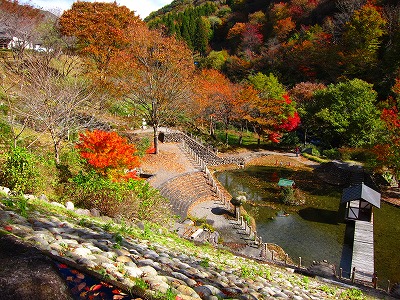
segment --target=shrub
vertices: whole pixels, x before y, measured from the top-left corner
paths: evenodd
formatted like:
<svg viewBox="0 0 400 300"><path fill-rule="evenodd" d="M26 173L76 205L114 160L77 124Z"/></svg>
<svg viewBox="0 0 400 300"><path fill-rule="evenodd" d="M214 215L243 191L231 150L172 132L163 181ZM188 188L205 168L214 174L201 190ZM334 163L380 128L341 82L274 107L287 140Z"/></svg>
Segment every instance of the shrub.
<svg viewBox="0 0 400 300"><path fill-rule="evenodd" d="M280 197L282 202L287 205L301 205L305 203L305 198L304 194L299 191L301 190L295 189L289 186L285 186L287 187L282 187L281 191L281 195Z"/></svg>
<svg viewBox="0 0 400 300"><path fill-rule="evenodd" d="M282 187L281 189L281 193L280 198L283 203L289 205L294 202L294 192L292 187Z"/></svg>
<svg viewBox="0 0 400 300"><path fill-rule="evenodd" d="M338 149L334 148L332 149L327 149L322 151L323 156L324 156L330 159L340 159L341 157L341 155Z"/></svg>
<svg viewBox="0 0 400 300"><path fill-rule="evenodd" d="M146 181L140 180L130 180L126 182L116 182L93 171L86 174L81 172L70 180L70 185L68 191L69 198L74 201L77 206L81 206L89 209L96 208L103 214L112 217L122 217L128 220L139 219L163 223L168 222L172 216L168 201L160 195L158 191L152 188Z"/></svg>
<svg viewBox="0 0 400 300"><path fill-rule="evenodd" d="M38 173L35 167L37 161L34 156L24 148L19 147L15 147L10 149L8 153L6 153L5 158L5 162L3 166L0 174L2 183L10 188L14 193L18 194L29 193L33 193L37 185L37 181Z"/></svg>
<svg viewBox="0 0 400 300"><path fill-rule="evenodd" d="M312 144L308 144L306 148L303 151L302 149L302 153L310 154L311 155L316 156L320 156L320 152L317 147L318 146L316 146Z"/></svg>
<svg viewBox="0 0 400 300"><path fill-rule="evenodd" d="M348 160L361 161L363 162L367 161L373 156L371 152L366 149L358 148L340 148L339 150L342 160Z"/></svg>

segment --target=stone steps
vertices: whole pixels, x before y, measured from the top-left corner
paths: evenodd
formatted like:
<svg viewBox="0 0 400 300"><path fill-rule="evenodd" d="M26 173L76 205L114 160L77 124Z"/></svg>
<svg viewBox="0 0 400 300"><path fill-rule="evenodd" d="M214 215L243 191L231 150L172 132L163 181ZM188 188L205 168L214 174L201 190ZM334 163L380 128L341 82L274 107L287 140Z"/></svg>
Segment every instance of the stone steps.
<svg viewBox="0 0 400 300"><path fill-rule="evenodd" d="M212 186L209 185L203 173L201 172L192 172L174 178L165 183L160 189L161 195L170 200L172 207L174 213L182 218L186 218L189 210L191 206L200 201L204 201L216 198L215 192L212 190Z"/></svg>

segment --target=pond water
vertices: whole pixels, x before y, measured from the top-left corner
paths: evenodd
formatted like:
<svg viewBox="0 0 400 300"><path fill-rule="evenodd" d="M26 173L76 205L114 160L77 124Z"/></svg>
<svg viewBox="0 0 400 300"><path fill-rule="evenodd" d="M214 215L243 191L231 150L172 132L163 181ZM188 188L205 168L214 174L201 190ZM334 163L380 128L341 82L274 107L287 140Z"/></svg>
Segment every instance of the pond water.
<svg viewBox="0 0 400 300"><path fill-rule="evenodd" d="M296 171L284 168L253 166L245 169L218 173L217 177L220 182L233 196L237 196L240 192L244 192L248 200L244 207L249 214L256 219L257 232L266 242L280 245L296 264L301 256L303 265L308 266L314 261L326 260L336 265L337 268L342 267L345 275L349 276L352 250L352 241L354 229L353 224L344 222L344 209L339 205L343 188L323 183L312 171ZM400 263L400 239L400 220L400 209L382 202L381 210L375 209L375 269L377 270L380 283L387 286L387 278L394 282L400 282L400 272L397 267ZM282 204L279 198L280 190L277 184L279 177L294 180L298 191L305 197L306 203L301 206L289 206ZM388 225L388 220L391 220L393 224Z"/></svg>

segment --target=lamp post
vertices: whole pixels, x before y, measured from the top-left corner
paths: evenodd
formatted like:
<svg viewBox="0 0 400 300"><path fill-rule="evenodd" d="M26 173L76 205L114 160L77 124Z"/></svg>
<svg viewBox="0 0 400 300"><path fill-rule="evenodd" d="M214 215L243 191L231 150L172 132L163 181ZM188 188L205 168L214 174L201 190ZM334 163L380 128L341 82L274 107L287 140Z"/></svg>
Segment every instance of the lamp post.
<svg viewBox="0 0 400 300"><path fill-rule="evenodd" d="M238 221L240 217L240 206L244 203L246 202L246 197L244 195L240 195L240 196L235 197L230 200L231 204L234 205L235 209L235 217L236 217Z"/></svg>

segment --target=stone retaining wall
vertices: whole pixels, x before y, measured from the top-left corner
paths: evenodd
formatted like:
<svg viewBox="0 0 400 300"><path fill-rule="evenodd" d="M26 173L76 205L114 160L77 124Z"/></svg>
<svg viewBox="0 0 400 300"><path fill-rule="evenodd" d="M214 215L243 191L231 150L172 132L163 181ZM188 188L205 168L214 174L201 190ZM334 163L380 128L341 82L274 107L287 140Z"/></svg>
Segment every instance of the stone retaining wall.
<svg viewBox="0 0 400 300"><path fill-rule="evenodd" d="M159 140L163 142L184 142L186 146L187 146L208 165L213 166L228 164L233 164L244 165L244 159L235 157L226 157L222 158L218 156L215 152L213 152L211 147L207 147L198 141L190 137L182 132L176 131L172 132L161 132L159 136Z"/></svg>

